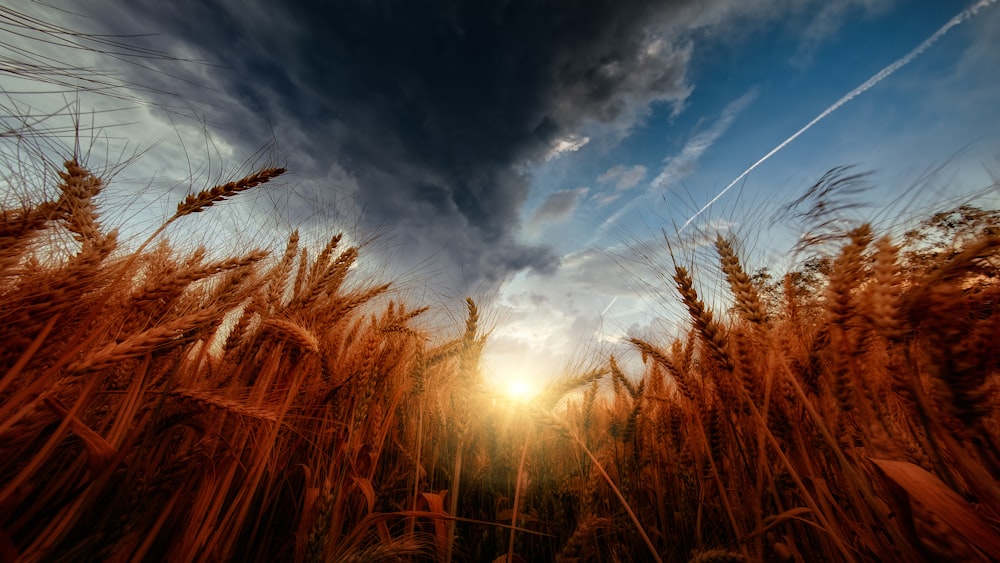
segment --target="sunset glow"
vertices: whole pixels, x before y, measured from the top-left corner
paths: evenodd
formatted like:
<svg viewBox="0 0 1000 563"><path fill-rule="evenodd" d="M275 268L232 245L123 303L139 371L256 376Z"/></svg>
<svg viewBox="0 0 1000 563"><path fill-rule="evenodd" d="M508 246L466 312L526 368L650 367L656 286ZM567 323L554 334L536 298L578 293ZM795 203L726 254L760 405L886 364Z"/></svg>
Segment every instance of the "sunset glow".
<svg viewBox="0 0 1000 563"><path fill-rule="evenodd" d="M517 402L530 402L538 394L539 390L536 386L524 380L517 380L510 382L506 390L507 397Z"/></svg>

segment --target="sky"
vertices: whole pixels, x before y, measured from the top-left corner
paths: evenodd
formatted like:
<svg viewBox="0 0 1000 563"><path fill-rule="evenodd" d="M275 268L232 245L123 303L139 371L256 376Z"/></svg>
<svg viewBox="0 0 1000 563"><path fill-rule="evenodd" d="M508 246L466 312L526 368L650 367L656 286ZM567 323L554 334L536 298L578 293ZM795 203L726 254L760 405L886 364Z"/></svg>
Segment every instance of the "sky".
<svg viewBox="0 0 1000 563"><path fill-rule="evenodd" d="M718 293L717 272L697 252L718 233L738 239L747 264L781 269L795 263L790 249L806 227L782 209L831 168L847 164L871 173L857 198L859 218L889 222L968 193L987 194L978 201L996 205L1000 160L1000 9L994 1L840 0L437 0L324 2L247 0L18 2L0 10L0 105L5 126L62 132L60 120L78 115L92 162L121 163L108 190L119 223L138 230L159 224L180 197L251 164L284 164L290 171L279 186L235 200L213 218L212 240L279 239L298 227L318 242L342 228L369 245L371 260L416 296L461 308L465 294L481 300L493 329L486 372L502 381L541 381L621 347L622 337L634 333L663 343L684 326L671 289L668 238L680 264L692 263L707 295ZM5 168L18 158L16 139L0 134ZM10 191L14 173L6 170L0 188Z"/></svg>

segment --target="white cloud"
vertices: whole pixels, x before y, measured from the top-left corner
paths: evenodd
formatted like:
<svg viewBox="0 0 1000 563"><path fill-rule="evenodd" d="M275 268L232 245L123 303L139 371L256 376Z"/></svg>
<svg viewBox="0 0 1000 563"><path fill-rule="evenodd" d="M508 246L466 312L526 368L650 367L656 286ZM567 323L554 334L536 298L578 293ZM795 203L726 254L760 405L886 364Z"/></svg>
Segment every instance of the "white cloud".
<svg viewBox="0 0 1000 563"><path fill-rule="evenodd" d="M814 54L820 45L835 35L846 22L860 9L863 18L869 18L879 15L887 11L896 0L838 0L824 3L821 8L802 30L801 35L799 52L792 58L792 64L799 67L803 67L811 63Z"/></svg>
<svg viewBox="0 0 1000 563"><path fill-rule="evenodd" d="M739 98L727 105L719 117L710 128L696 135L689 140L678 154L666 159L666 165L659 175L653 180L651 185L654 189L661 190L669 189L696 169L697 164L701 157L729 128L735 119L757 97L757 89L754 88Z"/></svg>
<svg viewBox="0 0 1000 563"><path fill-rule="evenodd" d="M549 151L545 157L545 161L550 161L568 152L576 152L588 144L590 140L590 137L573 134L559 138L553 142Z"/></svg>
<svg viewBox="0 0 1000 563"><path fill-rule="evenodd" d="M636 186L646 177L647 171L646 167L641 165L628 166L620 165L616 165L608 170L598 177L598 182L602 184L613 183L615 190L622 191L630 189Z"/></svg>

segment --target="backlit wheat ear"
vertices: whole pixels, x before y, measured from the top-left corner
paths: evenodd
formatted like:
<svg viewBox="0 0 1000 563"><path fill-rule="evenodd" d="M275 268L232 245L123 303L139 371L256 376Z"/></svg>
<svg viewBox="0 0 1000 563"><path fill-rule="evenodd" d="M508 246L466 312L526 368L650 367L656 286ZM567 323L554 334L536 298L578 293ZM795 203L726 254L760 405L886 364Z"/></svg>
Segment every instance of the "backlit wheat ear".
<svg viewBox="0 0 1000 563"><path fill-rule="evenodd" d="M169 227L174 222L182 217L199 212L241 192L267 182L283 174L286 170L282 168L266 168L236 181L216 186L209 190L204 190L196 194L188 195L177 207L177 211L154 231L138 248L133 254L132 261L140 256L147 246Z"/></svg>
<svg viewBox="0 0 1000 563"><path fill-rule="evenodd" d="M857 361L862 352L862 342L852 323L856 310L855 288L867 277L864 267L864 253L872 239L871 225L865 224L849 232L850 241L841 249L840 254L834 262L829 281L826 298L826 307L831 323L835 329L830 332L831 343L836 353L836 361L832 367L833 389L838 406L845 411L851 411L854 407L855 374Z"/></svg>
<svg viewBox="0 0 1000 563"><path fill-rule="evenodd" d="M398 311L386 315L385 319L383 320L381 330L384 332L393 332L416 333L408 325L411 321L429 310L429 307L421 307L407 312L404 305L400 305Z"/></svg>
<svg viewBox="0 0 1000 563"><path fill-rule="evenodd" d="M610 526L610 521L605 518L600 518L591 514L578 521L574 531L555 558L556 563L572 563L590 560L587 548L590 544L596 541L596 533L599 529Z"/></svg>
<svg viewBox="0 0 1000 563"><path fill-rule="evenodd" d="M307 279L306 274L309 263L309 256L308 249L304 248L299 252L298 264L295 275L292 293L292 302L303 298L303 293L305 290Z"/></svg>
<svg viewBox="0 0 1000 563"><path fill-rule="evenodd" d="M169 392L170 396L192 403L208 414L218 411L230 413L246 419L250 419L274 423L278 420L279 414L271 409L260 407L250 406L243 401L239 401L208 391L189 389L175 389Z"/></svg>
<svg viewBox="0 0 1000 563"><path fill-rule="evenodd" d="M268 274L268 302L274 304L278 304L284 301L285 294L287 287L288 276L293 266L298 252L299 234L297 228L290 236L284 253L281 260Z"/></svg>
<svg viewBox="0 0 1000 563"><path fill-rule="evenodd" d="M470 298L466 298L467 314L465 332L462 338L462 354L460 358L460 377L469 380L475 380L478 374L480 354L485 343L485 339L479 335L479 314L477 304Z"/></svg>
<svg viewBox="0 0 1000 563"><path fill-rule="evenodd" d="M827 290L827 309L834 324L845 326L845 322L850 318L854 308L854 298L853 291L866 277L863 264L864 260L863 254L871 241L872 237L870 225L865 224L849 232L850 241L841 249L841 253L834 262Z"/></svg>
<svg viewBox="0 0 1000 563"><path fill-rule="evenodd" d="M242 341L246 330L255 314L255 308L249 303L244 306L242 311L236 321L230 329L222 345L223 354L227 354L238 346Z"/></svg>
<svg viewBox="0 0 1000 563"><path fill-rule="evenodd" d="M467 310L468 314L467 314L465 335L463 341L468 345L476 340L479 319L478 308L472 298L466 298Z"/></svg>
<svg viewBox="0 0 1000 563"><path fill-rule="evenodd" d="M46 202L35 206L25 205L17 209L0 209L0 272L5 272L19 264L22 260L30 242L34 239L37 234L51 226L52 219L56 211L56 203Z"/></svg>
<svg viewBox="0 0 1000 563"><path fill-rule="evenodd" d="M628 341L645 356L650 358L657 364L666 370L672 377L677 385L678 389L684 397L694 400L697 394L697 390L694 384L690 379L686 370L682 370L672 361L658 348L652 344L644 340L634 337L629 337ZM689 365L691 359L689 354L693 351L689 345L686 349L687 356L685 364ZM682 355L686 352L682 351Z"/></svg>
<svg viewBox="0 0 1000 563"><path fill-rule="evenodd" d="M265 251L255 251L249 255L242 258L239 264L230 269L225 270L225 275L221 277L213 287L205 303L225 303L227 308L236 306L246 301L251 292L261 289L265 280L258 277L253 283L247 282L257 275L256 265L260 262L256 257L258 252L261 260L269 254Z"/></svg>
<svg viewBox="0 0 1000 563"><path fill-rule="evenodd" d="M391 284L387 283L350 295L341 296L336 299L331 299L330 302L316 312L315 317L332 324L348 317L354 310L389 290Z"/></svg>
<svg viewBox="0 0 1000 563"><path fill-rule="evenodd" d="M54 202L45 202L38 205L22 207L18 209L0 209L0 252L24 236L35 233L48 227L56 212L57 206Z"/></svg>
<svg viewBox="0 0 1000 563"><path fill-rule="evenodd" d="M534 420L543 426L556 431L572 440L590 459L593 463L593 467L600 473L631 519L649 551L648 557L657 563L662 563L662 559L645 530L641 522L621 491L602 464L584 442L563 419L551 412L532 403L525 406Z"/></svg>
<svg viewBox="0 0 1000 563"><path fill-rule="evenodd" d="M199 212L241 192L267 182L283 174L286 170L282 168L266 168L239 180L216 186L208 190L203 190L197 194L189 195L178 205L174 217L180 217Z"/></svg>
<svg viewBox="0 0 1000 563"><path fill-rule="evenodd" d="M435 347L426 352L424 363L427 368L432 367L450 358L458 356L462 348L462 341L457 339L446 342Z"/></svg>
<svg viewBox="0 0 1000 563"><path fill-rule="evenodd" d="M42 270L42 275L34 276L31 283L4 297L0 310L0 336L23 336L23 331L33 332L42 316L79 307L97 294L96 289L106 289L109 285L109 271L112 267L105 261L117 247L117 231L112 231L83 246L80 251L64 265L58 268Z"/></svg>
<svg viewBox="0 0 1000 563"><path fill-rule="evenodd" d="M767 313L756 289L741 265L738 257L730 242L719 235L715 243L721 262L722 269L736 301L739 314L748 321L756 325L764 325L767 321Z"/></svg>
<svg viewBox="0 0 1000 563"><path fill-rule="evenodd" d="M800 305L800 301L795 282L795 278L792 273L787 273L782 280L782 307L785 320L793 325L799 321Z"/></svg>
<svg viewBox="0 0 1000 563"><path fill-rule="evenodd" d="M100 225L97 221L98 214L93 199L103 188L102 180L80 165L75 158L64 163L66 171L60 171L59 175L62 181L58 186L62 193L57 203L68 230L74 234L74 238L79 242L84 243L92 242L99 234Z"/></svg>
<svg viewBox="0 0 1000 563"><path fill-rule="evenodd" d="M932 269L918 289L909 296L910 317L924 320L923 330L928 341L931 372L950 396L949 409L957 418L967 424L978 422L992 411L987 383L991 373L990 365L996 365L997 314L994 310L997 290L973 292L965 287L972 278L982 276L984 271L996 270L990 267L1000 253L1000 236L988 233L969 244L954 256Z"/></svg>
<svg viewBox="0 0 1000 563"><path fill-rule="evenodd" d="M700 335L710 354L724 370L731 371L733 366L726 349L726 338L722 326L714 320L712 313L705 306L698 296L697 292L694 288L692 280L685 267L676 266L674 278L677 288L688 311L695 327Z"/></svg>
<svg viewBox="0 0 1000 563"><path fill-rule="evenodd" d="M903 323L901 299L902 290L900 286L902 281L901 268L897 261L899 247L893 246L888 236L878 239L874 257L873 282L867 295L868 314L875 329L884 337L892 341L900 341L905 335L905 327Z"/></svg>
<svg viewBox="0 0 1000 563"><path fill-rule="evenodd" d="M202 266L197 266L177 272L171 276L157 278L146 283L140 293L136 294L133 300L152 300L177 294L192 283L221 273L247 267L267 258L268 252L263 250L254 250L245 256L237 258L226 259Z"/></svg>
<svg viewBox="0 0 1000 563"><path fill-rule="evenodd" d="M636 387L623 373L619 367L613 354L609 358L609 367L612 377L621 385L623 385L633 399L636 399L637 395L637 391Z"/></svg>
<svg viewBox="0 0 1000 563"><path fill-rule="evenodd" d="M1000 251L1000 233L997 228L985 233L942 264L938 264L929 274L926 285L931 286L937 283L960 279L969 275L977 274L982 272L995 274L997 263L997 256Z"/></svg>
<svg viewBox="0 0 1000 563"><path fill-rule="evenodd" d="M269 331L279 338L289 341L293 343L302 349L314 353L320 353L319 341L315 335L303 325L287 319L272 318L267 320L263 323L263 328Z"/></svg>
<svg viewBox="0 0 1000 563"><path fill-rule="evenodd" d="M359 252L356 246L343 251L336 259L309 282L309 287L303 297L300 307L307 308L324 294L333 296L338 293L350 269L357 259Z"/></svg>
<svg viewBox="0 0 1000 563"><path fill-rule="evenodd" d="M604 376L606 372L602 369L596 369L577 376L557 379L546 387L544 391L537 396L534 401L544 408L553 408L568 394L577 389L600 381Z"/></svg>
<svg viewBox="0 0 1000 563"><path fill-rule="evenodd" d="M644 378L635 389L635 393L632 395L633 401L633 406L628 416L623 437L623 442L627 442L636 436L639 422L639 418L643 410L643 396L647 387L645 385L646 381Z"/></svg>
<svg viewBox="0 0 1000 563"><path fill-rule="evenodd" d="M596 380L591 383L584 395L583 409L583 420L582 424L585 434L592 427L594 419L594 409L599 388L599 382Z"/></svg>
<svg viewBox="0 0 1000 563"><path fill-rule="evenodd" d="M332 254L342 239L342 234L337 234L331 238L317 257L309 273L309 281L310 285L319 285L322 274L327 268Z"/></svg>
<svg viewBox="0 0 1000 563"><path fill-rule="evenodd" d="M112 342L86 356L68 367L68 372L73 374L94 373L109 369L131 358L138 358L154 350L162 351L167 348L175 348L186 344L194 339L197 330L217 321L218 311L210 308L195 315L186 316L133 335L120 342Z"/></svg>

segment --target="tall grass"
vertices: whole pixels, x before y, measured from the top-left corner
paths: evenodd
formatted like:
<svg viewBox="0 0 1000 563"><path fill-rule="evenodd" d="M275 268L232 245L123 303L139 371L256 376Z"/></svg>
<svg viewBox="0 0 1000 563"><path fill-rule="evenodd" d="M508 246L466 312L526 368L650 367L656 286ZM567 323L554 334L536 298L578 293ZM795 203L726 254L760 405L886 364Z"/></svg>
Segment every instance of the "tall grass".
<svg viewBox="0 0 1000 563"><path fill-rule="evenodd" d="M337 235L313 258L294 231L280 256L257 250L210 261L204 249L180 251L162 239L163 227L135 251L120 249L115 232L104 229L95 199L105 185L75 158L60 173L57 197L4 208L0 217L0 557L10 561L477 561L915 561L1000 559L1000 453L995 388L998 368L1000 236L998 214L966 207L933 217L924 228L897 239L866 224L838 234L840 243L817 255L811 275L796 270L769 284L749 275L736 240L717 237L718 274L730 290L731 310L711 311L685 264L668 266L691 329L683 334L630 339L636 363L610 356L592 370L556 381L530 404L513 404L482 386L479 361L488 337L475 302L467 301L465 325L436 327L381 280L359 279L353 266L363 256ZM281 169L269 168L186 198L163 226L214 212L213 203L280 180Z"/></svg>

